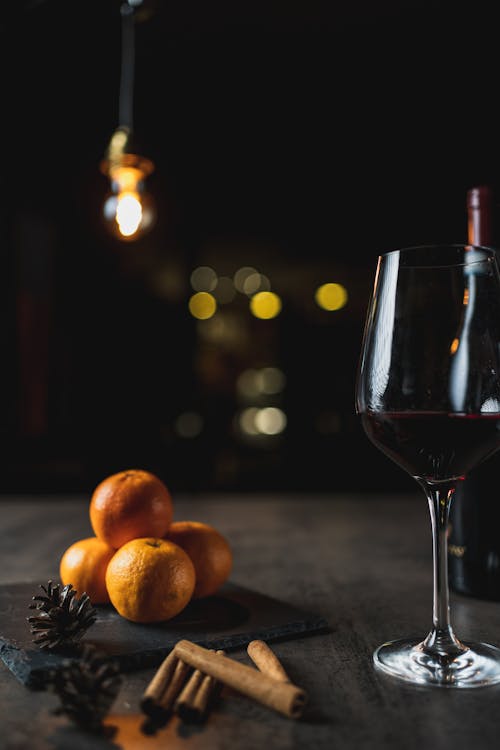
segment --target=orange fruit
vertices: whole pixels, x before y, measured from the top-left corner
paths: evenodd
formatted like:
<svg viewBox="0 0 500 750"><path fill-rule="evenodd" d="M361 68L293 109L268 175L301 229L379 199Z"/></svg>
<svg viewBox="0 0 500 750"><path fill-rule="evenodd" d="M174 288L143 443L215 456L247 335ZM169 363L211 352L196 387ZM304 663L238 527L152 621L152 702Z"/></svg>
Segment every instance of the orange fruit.
<svg viewBox="0 0 500 750"><path fill-rule="evenodd" d="M95 535L116 549L134 538L147 537L164 537L173 518L173 504L171 495L165 484L155 475L145 470L133 469L121 471L109 476L99 483L93 492L90 502L90 520Z"/></svg>
<svg viewBox="0 0 500 750"><path fill-rule="evenodd" d="M106 603L110 601L105 582L106 569L115 552L115 549L96 537L90 537L76 541L67 548L61 557L59 566L60 578L63 585L71 584L80 596L84 593L88 594L93 604Z"/></svg>
<svg viewBox="0 0 500 750"><path fill-rule="evenodd" d="M107 568L106 575L106 584L111 602L120 615L129 620L139 623L148 623L168 620L182 611L191 599L195 584L195 572L193 563L186 552L172 542L159 538L147 537L130 540L116 551Z"/></svg>
<svg viewBox="0 0 500 750"><path fill-rule="evenodd" d="M166 537L186 551L193 562L196 574L196 583L192 598L200 598L214 594L228 578L232 569L233 559L232 551L228 541L221 533L212 526L203 522L191 521L178 521L171 524Z"/></svg>

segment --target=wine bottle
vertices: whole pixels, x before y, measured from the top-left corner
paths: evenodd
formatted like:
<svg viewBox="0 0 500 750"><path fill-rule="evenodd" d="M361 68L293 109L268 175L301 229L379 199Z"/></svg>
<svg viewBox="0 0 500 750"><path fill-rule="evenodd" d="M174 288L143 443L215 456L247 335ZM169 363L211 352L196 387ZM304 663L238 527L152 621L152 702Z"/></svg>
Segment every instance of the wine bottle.
<svg viewBox="0 0 500 750"><path fill-rule="evenodd" d="M500 600L500 454L496 453L476 468L458 486L451 505L448 533L449 588L458 593L482 599ZM489 185L479 185L468 190L466 199L468 244L493 246L493 191Z"/></svg>

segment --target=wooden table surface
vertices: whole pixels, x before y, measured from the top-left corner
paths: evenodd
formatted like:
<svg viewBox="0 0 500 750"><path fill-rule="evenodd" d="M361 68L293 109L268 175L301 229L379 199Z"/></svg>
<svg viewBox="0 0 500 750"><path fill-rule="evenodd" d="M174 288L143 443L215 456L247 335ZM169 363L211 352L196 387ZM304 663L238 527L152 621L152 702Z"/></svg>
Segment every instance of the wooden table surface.
<svg viewBox="0 0 500 750"><path fill-rule="evenodd" d="M378 750L498 749L500 730L500 686L463 690L414 687L377 673L372 664L373 649L385 640L410 635L425 636L431 626L432 606L431 534L426 499L418 492L406 496L354 495L264 495L182 496L175 498L175 520L191 518L212 523L228 537L234 550L233 581L326 617L332 631L272 645L293 681L307 690L309 705L301 720L288 719L232 691L226 691L205 725L196 728L181 723L177 717L152 737L142 733L138 701L154 670L128 673L106 722L118 728L112 739L98 738L76 728L66 717L52 714L57 702L53 693L29 691L0 661L0 748L7 750L100 749L144 750L167 747L171 750L253 750L257 749ZM57 575L58 561L65 548L76 539L91 534L87 497L5 497L0 497L0 583L28 581L43 582ZM458 637L500 643L500 603L480 601L452 594L452 617ZM249 664L245 648L230 655Z"/></svg>

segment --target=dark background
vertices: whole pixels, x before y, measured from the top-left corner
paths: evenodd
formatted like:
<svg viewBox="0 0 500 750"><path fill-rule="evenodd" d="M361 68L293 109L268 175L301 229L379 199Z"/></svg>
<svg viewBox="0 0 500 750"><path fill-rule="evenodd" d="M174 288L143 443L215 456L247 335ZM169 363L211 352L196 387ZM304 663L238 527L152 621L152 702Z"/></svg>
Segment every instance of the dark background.
<svg viewBox="0 0 500 750"><path fill-rule="evenodd" d="M498 187L500 130L496 102L500 69L493 4L409 1L355 2L144 2L136 11L134 130L141 153L156 163L148 184L160 212L155 229L136 243L121 243L107 235L99 214L109 184L98 168L118 119L121 42L120 2L107 0L79 3L43 0L10 4L1 19L3 156L2 163L2 327L0 492L88 491L108 473L136 466L157 472L174 491L311 490L413 488L413 481L369 444L354 415L354 380L364 317L378 253L405 245L466 239L466 189L480 183ZM266 274L284 303L282 313L270 322L253 319L242 295L220 310L221 330L196 322L188 312L191 271L208 264L227 277L246 264ZM287 416L287 428L277 436L246 438L237 428L238 413L251 406L279 406ZM280 367L287 381L282 393L243 400L236 384L246 368ZM349 292L348 304L335 314L319 310L312 298L317 286L326 281L341 282ZM188 411L200 415L202 431L190 438L179 435L177 418Z"/></svg>

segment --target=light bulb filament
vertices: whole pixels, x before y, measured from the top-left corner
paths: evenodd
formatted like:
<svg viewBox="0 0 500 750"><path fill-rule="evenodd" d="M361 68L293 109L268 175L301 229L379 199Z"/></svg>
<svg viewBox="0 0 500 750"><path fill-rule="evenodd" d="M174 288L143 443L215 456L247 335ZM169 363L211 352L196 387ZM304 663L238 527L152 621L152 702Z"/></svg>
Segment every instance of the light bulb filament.
<svg viewBox="0 0 500 750"><path fill-rule="evenodd" d="M125 237L131 237L138 229L141 223L143 214L141 202L138 193L128 192L120 192L117 197L116 214L115 219L121 234Z"/></svg>

